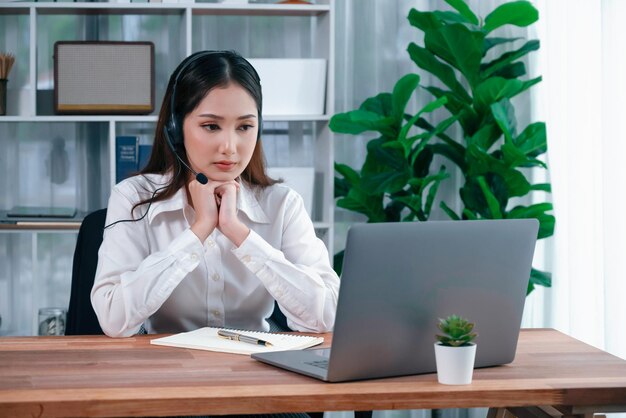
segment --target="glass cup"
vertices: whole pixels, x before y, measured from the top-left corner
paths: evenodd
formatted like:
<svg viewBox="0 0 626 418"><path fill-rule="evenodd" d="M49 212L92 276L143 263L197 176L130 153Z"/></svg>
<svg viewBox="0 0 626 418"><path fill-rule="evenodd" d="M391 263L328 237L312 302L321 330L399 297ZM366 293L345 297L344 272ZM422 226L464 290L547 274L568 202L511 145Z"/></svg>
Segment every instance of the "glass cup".
<svg viewBox="0 0 626 418"><path fill-rule="evenodd" d="M49 307L39 309L38 320L39 326L38 333L40 336L59 335L65 335L65 328L67 312L66 309Z"/></svg>

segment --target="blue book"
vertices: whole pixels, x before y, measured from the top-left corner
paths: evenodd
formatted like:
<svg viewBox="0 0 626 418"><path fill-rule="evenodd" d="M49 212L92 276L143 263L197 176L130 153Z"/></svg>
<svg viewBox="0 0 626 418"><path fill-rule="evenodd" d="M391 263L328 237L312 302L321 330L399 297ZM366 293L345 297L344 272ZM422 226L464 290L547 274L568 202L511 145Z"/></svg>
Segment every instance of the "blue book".
<svg viewBox="0 0 626 418"><path fill-rule="evenodd" d="M137 170L140 171L144 168L145 168L150 158L150 157L152 150L152 145L148 144L141 144L139 145L138 154L138 166Z"/></svg>
<svg viewBox="0 0 626 418"><path fill-rule="evenodd" d="M138 138L135 136L116 136L116 184L138 171Z"/></svg>

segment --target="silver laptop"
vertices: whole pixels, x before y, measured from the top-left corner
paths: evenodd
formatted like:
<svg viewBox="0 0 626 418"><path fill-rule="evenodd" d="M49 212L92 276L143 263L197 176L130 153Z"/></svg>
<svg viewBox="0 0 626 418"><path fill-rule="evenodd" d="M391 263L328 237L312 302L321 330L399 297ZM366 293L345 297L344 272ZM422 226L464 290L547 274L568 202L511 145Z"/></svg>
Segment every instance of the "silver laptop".
<svg viewBox="0 0 626 418"><path fill-rule="evenodd" d="M452 314L463 316L476 323L477 340L476 368L510 363L514 359L539 224L536 219L507 220L453 221L361 224L353 226L348 233L332 345L330 349L313 349L252 354L256 360L330 382L347 381L436 372L434 346L437 320Z"/></svg>

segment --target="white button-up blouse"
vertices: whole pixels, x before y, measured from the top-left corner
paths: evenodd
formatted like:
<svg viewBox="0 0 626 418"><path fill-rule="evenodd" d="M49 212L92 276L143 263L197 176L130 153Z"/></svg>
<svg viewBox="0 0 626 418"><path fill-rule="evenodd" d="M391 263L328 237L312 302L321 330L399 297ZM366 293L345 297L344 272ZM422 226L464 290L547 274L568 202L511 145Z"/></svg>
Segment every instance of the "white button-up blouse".
<svg viewBox="0 0 626 418"><path fill-rule="evenodd" d="M238 217L250 228L250 234L238 248L216 229L203 244L190 229L195 217L193 209L188 203L185 190L181 189L171 198L153 203L144 218L135 222L121 222L106 228L101 246L91 300L103 331L109 336L120 337L136 334L143 324L148 333L171 333L187 331L206 326L259 330L269 330L267 319L272 313L276 299L291 328L299 331L322 332L331 330L334 323L339 284L339 279L331 267L326 247L316 236L312 222L299 195L285 185L277 184L264 189L247 187L242 183L237 198ZM136 202L149 197L168 180L168 176L151 174L127 179L114 187L109 199L106 226L118 220L131 219L131 208ZM135 220L145 212L147 204L135 209Z"/></svg>

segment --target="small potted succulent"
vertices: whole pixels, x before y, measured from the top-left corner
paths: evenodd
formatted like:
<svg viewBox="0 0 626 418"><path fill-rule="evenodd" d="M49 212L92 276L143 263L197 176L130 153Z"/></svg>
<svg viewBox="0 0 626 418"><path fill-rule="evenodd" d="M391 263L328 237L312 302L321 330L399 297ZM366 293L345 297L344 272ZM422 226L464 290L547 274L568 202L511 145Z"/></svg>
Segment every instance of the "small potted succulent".
<svg viewBox="0 0 626 418"><path fill-rule="evenodd" d="M451 315L444 319L439 319L437 326L442 331L443 335L436 334L435 353L438 379L439 383L452 385L471 384L476 350L476 344L472 341L476 338L477 334L473 332L474 324L470 322L466 319L456 315Z"/></svg>

